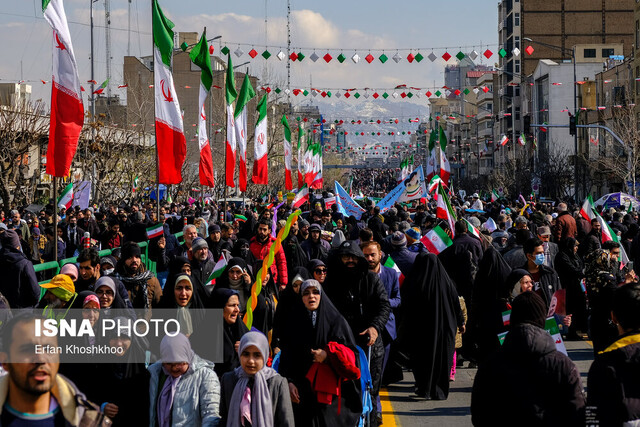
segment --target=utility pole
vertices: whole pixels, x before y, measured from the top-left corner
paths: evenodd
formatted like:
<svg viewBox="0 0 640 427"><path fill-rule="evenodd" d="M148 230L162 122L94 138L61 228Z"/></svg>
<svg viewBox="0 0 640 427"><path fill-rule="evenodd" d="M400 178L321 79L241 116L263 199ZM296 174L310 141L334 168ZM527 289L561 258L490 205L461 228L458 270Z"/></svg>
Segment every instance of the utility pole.
<svg viewBox="0 0 640 427"><path fill-rule="evenodd" d="M106 90L107 102L107 106L109 106L111 101L111 91L109 81L111 77L111 49L110 26L110 0L104 0L105 18L105 42L106 48L105 52L106 58L106 77L107 85ZM110 111L106 112L110 115Z"/></svg>

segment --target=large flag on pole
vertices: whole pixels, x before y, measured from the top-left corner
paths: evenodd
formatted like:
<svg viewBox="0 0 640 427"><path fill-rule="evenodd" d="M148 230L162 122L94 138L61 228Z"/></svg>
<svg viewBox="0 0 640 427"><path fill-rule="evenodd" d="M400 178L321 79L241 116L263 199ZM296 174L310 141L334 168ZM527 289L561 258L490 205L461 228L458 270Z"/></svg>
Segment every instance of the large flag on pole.
<svg viewBox="0 0 640 427"><path fill-rule="evenodd" d="M430 135L428 146L429 152L429 157L428 157L426 170L427 174L427 180L431 180L435 175L441 173L435 169L439 159L437 158L435 148L435 144L437 136L437 130L433 130Z"/></svg>
<svg viewBox="0 0 640 427"><path fill-rule="evenodd" d="M298 132L298 142L297 146L298 158L297 164L298 178L298 189L302 188L304 181L304 160L302 150L302 140L304 132L302 125L299 125Z"/></svg>
<svg viewBox="0 0 640 427"><path fill-rule="evenodd" d="M208 45L206 37L206 29L204 29L200 40L190 52L190 57L193 63L201 68L199 96L199 108L198 137L200 157L199 164L199 181L201 185L212 187L214 186L214 175L211 151L206 129L206 123L205 102L212 85L213 77Z"/></svg>
<svg viewBox="0 0 640 427"><path fill-rule="evenodd" d="M292 153L291 134L291 130L287 119L284 114L281 121L284 127L284 136L283 143L284 153L285 175L285 187L287 191L293 190L292 175L291 165L292 161Z"/></svg>
<svg viewBox="0 0 640 427"><path fill-rule="evenodd" d="M255 129L254 148L254 161L252 175L252 182L256 184L268 184L268 173L267 150L267 93L260 100L257 105L258 119Z"/></svg>
<svg viewBox="0 0 640 427"><path fill-rule="evenodd" d="M450 175L451 169L450 164L446 155L446 151L447 141L446 134L441 126L439 130L440 154L440 176L444 184L448 186Z"/></svg>
<svg viewBox="0 0 640 427"><path fill-rule="evenodd" d="M245 75L237 101L234 114L235 122L235 128L239 154L239 187L240 191L245 192L247 187L246 148L247 146L247 140L246 136L247 132L247 103L256 95L251 85L248 74Z"/></svg>
<svg viewBox="0 0 640 427"><path fill-rule="evenodd" d="M46 172L50 175L57 177L68 177L71 164L77 148L78 140L83 124L84 116L80 83L78 75L78 69L73 50L70 33L62 0L43 0L42 4L44 17L53 29L53 66L49 139L47 151L47 161Z"/></svg>
<svg viewBox="0 0 640 427"><path fill-rule="evenodd" d="M153 15L152 19L154 47L154 71L155 127L158 161L158 179L161 184L179 184L182 180L181 170L186 156L186 141L184 136L182 115L175 88L171 69L172 61L174 40L173 23L166 18L160 8L157 0L152 0L152 7Z"/></svg>
<svg viewBox="0 0 640 427"><path fill-rule="evenodd" d="M316 144L315 148L314 161L315 170L314 171L315 176L314 176L311 188L322 189L323 185L322 167L323 159L322 147L321 144Z"/></svg>
<svg viewBox="0 0 640 427"><path fill-rule="evenodd" d="M228 60L225 89L225 94L227 117L226 135L227 137L225 151L226 149L225 178L225 184L230 187L235 187L234 179L236 151L236 135L233 103L237 97L237 93L235 87L235 81L230 53L228 53Z"/></svg>
<svg viewBox="0 0 640 427"><path fill-rule="evenodd" d="M292 208L294 209L299 207L309 200L309 190L306 184L298 191L298 192L292 202Z"/></svg>

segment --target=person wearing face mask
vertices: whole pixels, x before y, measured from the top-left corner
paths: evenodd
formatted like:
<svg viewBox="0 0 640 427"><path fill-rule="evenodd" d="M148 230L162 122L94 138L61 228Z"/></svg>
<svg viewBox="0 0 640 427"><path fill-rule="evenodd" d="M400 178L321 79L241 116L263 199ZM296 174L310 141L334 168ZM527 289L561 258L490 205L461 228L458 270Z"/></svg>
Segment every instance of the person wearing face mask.
<svg viewBox="0 0 640 427"><path fill-rule="evenodd" d="M95 291L97 282L101 277L109 275L101 272L101 261L97 251L93 248L85 249L77 256L78 268L78 276L75 285L78 293L86 290ZM123 283L117 279L113 278L117 293L126 307L132 308L127 291ZM112 265L116 265L116 261L112 261Z"/></svg>
<svg viewBox="0 0 640 427"><path fill-rule="evenodd" d="M255 258L250 250L250 244L248 240L243 238L239 238L234 245L231 251L231 257L236 258L240 258L244 260L247 265L252 265L256 262L256 258Z"/></svg>
<svg viewBox="0 0 640 427"><path fill-rule="evenodd" d="M533 280L533 291L537 293L549 307L554 293L561 288L559 277L555 270L545 265L545 258L543 242L537 238L531 238L524 242L523 251L527 259L526 264L520 268L527 271Z"/></svg>

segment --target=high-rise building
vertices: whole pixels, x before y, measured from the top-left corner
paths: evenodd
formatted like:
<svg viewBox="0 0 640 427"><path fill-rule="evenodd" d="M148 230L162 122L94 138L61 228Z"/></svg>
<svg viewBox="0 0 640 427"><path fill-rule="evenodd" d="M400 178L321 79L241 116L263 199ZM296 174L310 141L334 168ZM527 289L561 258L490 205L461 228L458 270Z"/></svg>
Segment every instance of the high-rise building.
<svg viewBox="0 0 640 427"><path fill-rule="evenodd" d="M499 58L499 84L498 93L499 103L496 107L498 138L504 134L514 142L523 130L524 116L534 117L536 111L529 111L533 96L530 92L531 83L530 78L541 59L547 59L559 64L572 61L574 56L577 63L601 63L607 61L611 55L621 54L627 56L631 54L634 41L634 0L503 0L498 5L498 31L500 48L505 49L505 55ZM521 148L515 144L513 158L519 157ZM526 51L530 46L533 50L531 54ZM568 107L573 111L573 101ZM572 85L570 79L566 84Z"/></svg>

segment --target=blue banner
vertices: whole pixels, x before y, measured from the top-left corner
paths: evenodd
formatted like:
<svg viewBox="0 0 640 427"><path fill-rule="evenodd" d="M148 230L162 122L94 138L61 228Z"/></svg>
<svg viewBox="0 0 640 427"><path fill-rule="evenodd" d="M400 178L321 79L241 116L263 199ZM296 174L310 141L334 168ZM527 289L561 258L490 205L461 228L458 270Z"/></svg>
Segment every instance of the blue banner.
<svg viewBox="0 0 640 427"><path fill-rule="evenodd" d="M406 188L404 181L403 181L382 199L378 202L376 206L380 208L380 214L384 213L393 206L396 202L404 193Z"/></svg>
<svg viewBox="0 0 640 427"><path fill-rule="evenodd" d="M335 180L335 200L338 207L338 211L347 217L352 216L359 220L364 212L366 211L353 200L342 186Z"/></svg>

